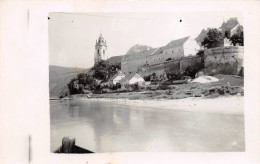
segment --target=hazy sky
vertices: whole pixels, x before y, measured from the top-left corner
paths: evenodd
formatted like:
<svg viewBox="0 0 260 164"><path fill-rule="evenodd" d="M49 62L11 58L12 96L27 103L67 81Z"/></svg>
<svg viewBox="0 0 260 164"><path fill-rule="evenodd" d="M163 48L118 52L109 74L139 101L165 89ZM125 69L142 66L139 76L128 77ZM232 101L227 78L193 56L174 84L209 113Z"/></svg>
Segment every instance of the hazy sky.
<svg viewBox="0 0 260 164"><path fill-rule="evenodd" d="M172 40L188 36L196 38L203 28L212 27L219 27L223 21L233 17L237 17L239 22L243 25L242 15L237 12L232 12L216 12L176 13L49 13L49 51L50 65L53 65L69 67L77 67L88 68L94 65L94 59L95 43L101 32L104 38L107 42L108 48L107 53L108 57L120 55L124 55L134 44L142 44L157 47L164 46Z"/></svg>

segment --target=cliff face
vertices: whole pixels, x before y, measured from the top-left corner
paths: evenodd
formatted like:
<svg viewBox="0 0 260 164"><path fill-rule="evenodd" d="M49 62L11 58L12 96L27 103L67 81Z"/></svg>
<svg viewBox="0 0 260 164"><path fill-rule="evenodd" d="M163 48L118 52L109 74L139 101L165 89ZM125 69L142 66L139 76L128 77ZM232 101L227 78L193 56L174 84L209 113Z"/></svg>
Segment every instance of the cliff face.
<svg viewBox="0 0 260 164"><path fill-rule="evenodd" d="M133 54L148 50L152 48L152 47L145 45L135 44L137 45L132 46L128 51L126 54L126 55L131 54Z"/></svg>

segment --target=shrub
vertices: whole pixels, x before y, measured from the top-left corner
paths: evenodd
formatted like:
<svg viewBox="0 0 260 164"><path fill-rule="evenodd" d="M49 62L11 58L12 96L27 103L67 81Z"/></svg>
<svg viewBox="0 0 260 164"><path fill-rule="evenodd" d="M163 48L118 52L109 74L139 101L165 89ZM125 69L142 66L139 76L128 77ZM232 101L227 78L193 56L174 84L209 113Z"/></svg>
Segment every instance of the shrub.
<svg viewBox="0 0 260 164"><path fill-rule="evenodd" d="M161 85L160 84L159 89L164 90L170 89L168 85Z"/></svg>
<svg viewBox="0 0 260 164"><path fill-rule="evenodd" d="M144 76L144 80L147 81L151 81L151 77L155 75L147 75L149 76Z"/></svg>
<svg viewBox="0 0 260 164"><path fill-rule="evenodd" d="M134 83L136 84L131 84L130 87L131 87L133 91L135 91L139 90L139 88L138 83Z"/></svg>
<svg viewBox="0 0 260 164"><path fill-rule="evenodd" d="M203 57L204 55L204 50L200 50L196 53L196 57L197 56Z"/></svg>
<svg viewBox="0 0 260 164"><path fill-rule="evenodd" d="M244 46L244 40L243 31L239 32L238 32L233 35L232 35L230 39L232 43L234 46L237 45Z"/></svg>
<svg viewBox="0 0 260 164"><path fill-rule="evenodd" d="M108 88L112 90L117 90L119 87L119 85L112 85Z"/></svg>
<svg viewBox="0 0 260 164"><path fill-rule="evenodd" d="M201 63L197 63L197 64L193 66L189 66L185 69L184 74L186 76L188 76L192 78L195 78L196 73L200 71L203 67L203 64Z"/></svg>
<svg viewBox="0 0 260 164"><path fill-rule="evenodd" d="M230 30L226 30L228 31L225 31L225 37L229 39L230 39L231 35L231 31Z"/></svg>
<svg viewBox="0 0 260 164"><path fill-rule="evenodd" d="M184 79L184 75L179 72L170 72L166 73L168 79L171 80L180 80Z"/></svg>
<svg viewBox="0 0 260 164"><path fill-rule="evenodd" d="M146 87L142 86L139 86L139 90L143 90L141 91L146 90Z"/></svg>

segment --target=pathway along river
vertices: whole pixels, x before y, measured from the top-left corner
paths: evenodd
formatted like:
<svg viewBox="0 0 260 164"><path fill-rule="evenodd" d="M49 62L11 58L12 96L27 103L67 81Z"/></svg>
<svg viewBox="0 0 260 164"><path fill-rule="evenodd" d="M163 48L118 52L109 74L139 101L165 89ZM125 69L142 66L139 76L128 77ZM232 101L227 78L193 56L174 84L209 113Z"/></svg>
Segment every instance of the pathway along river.
<svg viewBox="0 0 260 164"><path fill-rule="evenodd" d="M182 151L199 152L204 151L208 152L237 151L245 151L244 130L244 115L238 115L222 114L199 112L191 112L168 110L164 110L149 108L134 107L125 105L120 105L109 102L104 102L80 100L71 100L69 101L50 101L50 107L51 129L51 153L59 147L64 136L76 137L76 145L95 152L137 152L151 151L155 152L178 151Z"/></svg>

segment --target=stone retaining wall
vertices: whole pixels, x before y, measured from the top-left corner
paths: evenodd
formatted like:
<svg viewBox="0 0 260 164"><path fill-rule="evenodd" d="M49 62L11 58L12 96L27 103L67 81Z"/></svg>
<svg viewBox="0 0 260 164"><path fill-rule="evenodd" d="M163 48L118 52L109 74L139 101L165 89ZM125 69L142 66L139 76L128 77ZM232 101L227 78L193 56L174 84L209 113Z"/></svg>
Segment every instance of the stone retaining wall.
<svg viewBox="0 0 260 164"><path fill-rule="evenodd" d="M190 57L184 57L180 59L177 60L173 60L166 62L158 64L150 65L143 66L138 69L138 74L139 74L143 77L151 75L155 72L156 76L161 76L165 74L167 72L176 73L176 74L180 73L184 73L187 67L193 67L196 65L201 63L201 57L197 56L194 56Z"/></svg>
<svg viewBox="0 0 260 164"><path fill-rule="evenodd" d="M240 46L229 46L227 47L219 47L210 49L206 49L204 52L204 63L205 71L208 73L213 71L214 73L229 74L240 74L241 70L242 69L243 69L244 48Z"/></svg>
<svg viewBox="0 0 260 164"><path fill-rule="evenodd" d="M154 73L159 77L160 76L165 75L166 72L176 73L184 73L187 68L190 67L196 67L204 62L204 72L207 74L213 73L228 74L234 74L232 75L242 74L243 76L243 68L244 48L241 46L230 46L226 47L219 47L210 49L206 49L204 52L204 58L197 56L183 57L180 59L173 60L166 62L157 64L149 65L145 65L138 68L138 73L143 77L151 75Z"/></svg>

